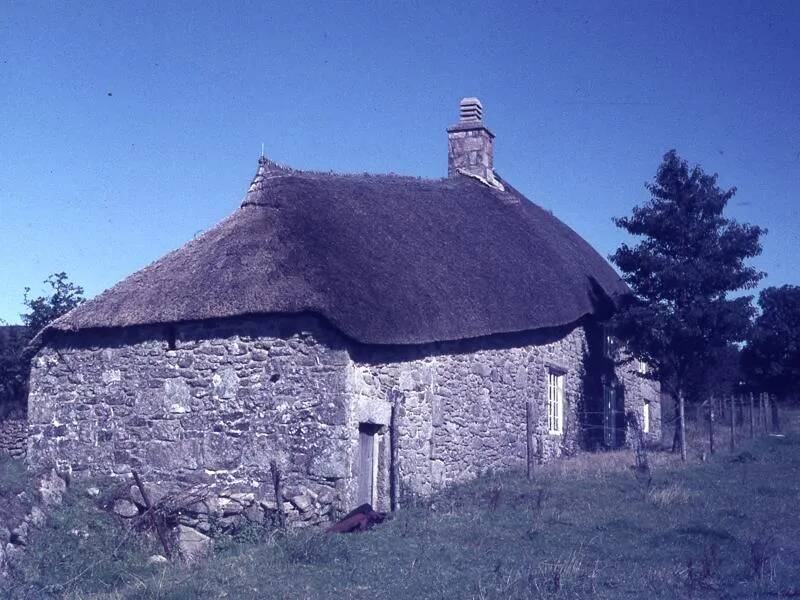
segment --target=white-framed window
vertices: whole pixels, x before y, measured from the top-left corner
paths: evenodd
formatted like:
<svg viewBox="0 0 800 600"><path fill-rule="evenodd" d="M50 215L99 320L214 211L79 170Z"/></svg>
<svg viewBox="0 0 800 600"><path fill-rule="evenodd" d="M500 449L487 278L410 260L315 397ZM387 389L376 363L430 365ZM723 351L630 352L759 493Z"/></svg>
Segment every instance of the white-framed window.
<svg viewBox="0 0 800 600"><path fill-rule="evenodd" d="M561 373L549 371L547 383L547 403L548 425L549 433L559 435L563 433L564 386L564 375Z"/></svg>
<svg viewBox="0 0 800 600"><path fill-rule="evenodd" d="M645 401L643 405L642 416L642 431L645 433L649 433L650 429L650 402Z"/></svg>
<svg viewBox="0 0 800 600"><path fill-rule="evenodd" d="M637 360L637 369L638 373L643 374L647 374L648 372L648 364L644 361L640 360Z"/></svg>
<svg viewBox="0 0 800 600"><path fill-rule="evenodd" d="M602 353L605 358L614 358L616 347L616 341L612 334L612 330L609 324L601 324L602 342Z"/></svg>

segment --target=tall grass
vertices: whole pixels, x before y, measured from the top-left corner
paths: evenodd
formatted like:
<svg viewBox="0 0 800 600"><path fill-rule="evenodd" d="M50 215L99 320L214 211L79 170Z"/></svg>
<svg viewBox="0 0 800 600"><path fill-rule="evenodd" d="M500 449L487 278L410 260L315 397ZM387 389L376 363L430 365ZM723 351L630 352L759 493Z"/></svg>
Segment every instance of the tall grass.
<svg viewBox="0 0 800 600"><path fill-rule="evenodd" d="M82 495L73 496L31 544L31 558L39 567L16 572L12 598L280 598L295 599L318 598L572 598L635 599L799 597L800 589L800 522L795 511L800 492L800 436L796 431L783 438L766 437L742 441L733 454L723 449L703 463L696 451L687 465L668 452L655 451L651 457L652 483L637 479L631 467L635 460L629 451L587 454L539 467L532 482L521 473L490 474L468 485L453 488L417 506L403 508L394 518L366 533L334 536L312 531L288 532L261 530L220 543L214 556L195 566L147 564L147 555L157 549L152 540L125 538L126 529L91 512ZM97 522L85 544L71 538L72 529L86 527L86 522ZM103 560L88 572L85 565Z"/></svg>

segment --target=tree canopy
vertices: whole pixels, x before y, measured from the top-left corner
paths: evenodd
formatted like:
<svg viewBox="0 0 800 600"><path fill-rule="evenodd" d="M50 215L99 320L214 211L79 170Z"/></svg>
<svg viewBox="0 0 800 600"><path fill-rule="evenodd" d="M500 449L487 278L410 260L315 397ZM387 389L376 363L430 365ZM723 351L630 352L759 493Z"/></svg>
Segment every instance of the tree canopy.
<svg viewBox="0 0 800 600"><path fill-rule="evenodd" d="M749 383L753 386L778 395L782 395L800 389L800 286L785 285L780 287L770 287L763 290L759 296L760 312L742 354L742 364Z"/></svg>
<svg viewBox="0 0 800 600"><path fill-rule="evenodd" d="M674 397L680 390L682 382L700 378L720 348L744 339L754 312L750 296L729 297L729 293L754 287L763 275L744 261L761 253L760 238L766 231L757 226L739 223L723 216L724 209L735 193L735 188L724 190L717 185L717 175L708 175L698 166L691 167L673 150L665 155L653 182L645 184L651 196L649 201L634 208L631 216L614 219L617 225L640 240L633 246L624 243L610 258L619 268L634 297L618 311L615 322L618 334L624 339L631 353L654 366L654 374Z"/></svg>
<svg viewBox="0 0 800 600"><path fill-rule="evenodd" d="M744 340L754 313L751 296L743 295L733 298L728 294L754 287L764 275L744 262L760 253L760 237L766 232L757 226L739 223L723 215L726 205L736 192L735 188L724 190L717 185L717 174L708 175L698 166L691 167L672 150L664 156L653 182L644 184L652 197L642 205L634 208L631 216L614 219L616 224L639 240L633 247L624 242L610 258L620 269L633 294L618 310L615 319L616 333L626 342L629 353L653 366L651 373L676 402L678 416L673 446L686 460L684 397L699 398L704 391L710 369L730 344Z"/></svg>
<svg viewBox="0 0 800 600"><path fill-rule="evenodd" d="M57 318L68 312L85 301L83 288L70 282L65 272L58 272L50 275L44 282L50 286L52 293L48 296L39 296L35 298L30 297L30 288L26 286L24 294L24 304L28 307L29 311L21 316L24 324L28 327L32 338L43 328Z"/></svg>
<svg viewBox="0 0 800 600"><path fill-rule="evenodd" d="M20 316L25 326L19 327L4 327L4 333L0 338L0 417L9 406L16 405L24 400L29 370L30 357L26 355L25 350L31 340L44 327L54 320L85 301L83 288L70 282L65 272L51 274L44 282L51 290L44 295L30 297L30 288L26 287L23 296L23 301L28 311Z"/></svg>

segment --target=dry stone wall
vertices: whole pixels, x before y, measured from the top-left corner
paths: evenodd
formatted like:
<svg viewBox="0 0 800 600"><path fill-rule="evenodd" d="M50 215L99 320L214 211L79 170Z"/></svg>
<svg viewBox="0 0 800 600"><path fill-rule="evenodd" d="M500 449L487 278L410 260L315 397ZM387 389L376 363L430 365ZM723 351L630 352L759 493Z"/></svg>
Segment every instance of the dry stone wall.
<svg viewBox="0 0 800 600"><path fill-rule="evenodd" d="M27 418L21 410L19 413L12 413L0 419L0 454L10 456L14 458L22 458L26 455L27 445Z"/></svg>
<svg viewBox="0 0 800 600"><path fill-rule="evenodd" d="M302 524L326 521L344 485L349 458L340 451L348 439L344 376L348 355L338 334L311 317L242 320L179 326L172 330L157 328L58 337L47 344L33 360L29 406L29 459L34 466L49 465L76 475L86 472L127 476L135 468L163 494L178 484L185 486L214 484L227 499L231 493L253 493L266 512L276 510L269 463L276 461L284 479L285 505L292 521Z"/></svg>

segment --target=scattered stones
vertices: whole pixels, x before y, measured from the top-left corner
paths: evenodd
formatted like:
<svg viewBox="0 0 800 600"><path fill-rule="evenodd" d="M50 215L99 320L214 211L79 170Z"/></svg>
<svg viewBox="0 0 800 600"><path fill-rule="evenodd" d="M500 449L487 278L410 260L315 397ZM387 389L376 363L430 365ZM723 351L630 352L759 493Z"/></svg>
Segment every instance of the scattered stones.
<svg viewBox="0 0 800 600"><path fill-rule="evenodd" d="M188 562L192 562L208 554L213 549L213 540L208 536L190 527L183 525L178 525L176 533L177 539L177 543L181 556Z"/></svg>
<svg viewBox="0 0 800 600"><path fill-rule="evenodd" d="M113 508L113 512L118 515L125 518L131 518L139 515L139 508L132 502L125 499L119 499L114 502Z"/></svg>
<svg viewBox="0 0 800 600"><path fill-rule="evenodd" d="M152 565L161 565L169 563L169 560L165 556L158 554L149 556L147 560L147 564Z"/></svg>
<svg viewBox="0 0 800 600"><path fill-rule="evenodd" d="M59 476L55 469L51 469L48 474L41 478L39 485L39 493L44 505L49 506L60 504L67 487L66 481Z"/></svg>
<svg viewBox="0 0 800 600"><path fill-rule="evenodd" d="M39 527L46 521L46 516L44 512L38 506L34 505L31 509L31 511L28 517L29 522L35 527Z"/></svg>
<svg viewBox="0 0 800 600"><path fill-rule="evenodd" d="M307 512L312 505L312 500L310 496L306 494L296 496L291 499L291 504L296 507L299 511L303 513Z"/></svg>
<svg viewBox="0 0 800 600"><path fill-rule="evenodd" d="M96 486L91 486L86 489L86 492L87 496L92 497L94 498L99 496L100 492L99 488L95 487Z"/></svg>

